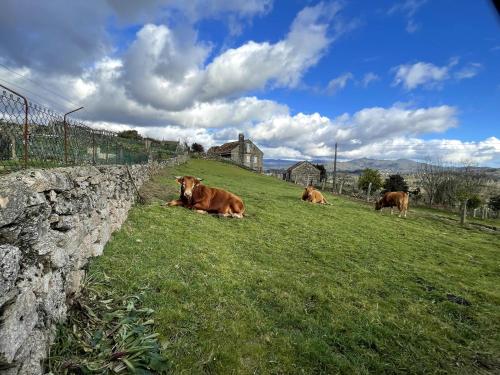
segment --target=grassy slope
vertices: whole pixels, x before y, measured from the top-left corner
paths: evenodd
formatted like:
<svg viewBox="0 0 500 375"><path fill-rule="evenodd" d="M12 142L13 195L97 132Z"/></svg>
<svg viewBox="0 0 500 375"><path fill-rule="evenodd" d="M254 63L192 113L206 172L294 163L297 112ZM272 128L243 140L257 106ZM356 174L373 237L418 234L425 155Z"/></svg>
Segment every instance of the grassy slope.
<svg viewBox="0 0 500 375"><path fill-rule="evenodd" d="M133 208L127 222L106 247L104 256L92 263L91 272L105 271L114 280L114 287L126 294L147 286L146 306L156 309L156 322L173 370L180 373L289 373L336 372L463 373L499 371L500 313L500 241L498 235L476 232L430 219L411 211L407 220L376 213L370 207L351 201L330 196L333 206L315 206L301 201L299 187L216 162L196 160L157 177L153 187L163 199L177 196L173 175L195 175L205 178L205 185L223 187L240 195L246 203L248 216L242 220L219 218L195 213L179 207L163 207L159 202ZM473 305L465 306L446 300L447 292L466 298Z"/></svg>

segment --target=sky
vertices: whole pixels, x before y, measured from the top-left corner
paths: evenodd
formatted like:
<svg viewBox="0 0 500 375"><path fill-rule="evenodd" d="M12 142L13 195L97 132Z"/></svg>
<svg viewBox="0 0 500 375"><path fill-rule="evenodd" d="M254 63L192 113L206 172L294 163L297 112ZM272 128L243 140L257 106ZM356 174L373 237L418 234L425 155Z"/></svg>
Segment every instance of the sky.
<svg viewBox="0 0 500 375"><path fill-rule="evenodd" d="M265 158L300 159L331 159L337 142L340 159L369 158L387 159L408 158L416 160L439 159L452 163L472 162L484 166L500 167L500 18L488 0L381 0L374 2L359 0L323 1L275 0L96 0L52 1L3 0L0 16L0 82L24 93L33 101L62 112L85 106L77 115L94 126L114 130L135 129L145 136L202 143L205 148L236 139L241 131L262 149Z"/></svg>

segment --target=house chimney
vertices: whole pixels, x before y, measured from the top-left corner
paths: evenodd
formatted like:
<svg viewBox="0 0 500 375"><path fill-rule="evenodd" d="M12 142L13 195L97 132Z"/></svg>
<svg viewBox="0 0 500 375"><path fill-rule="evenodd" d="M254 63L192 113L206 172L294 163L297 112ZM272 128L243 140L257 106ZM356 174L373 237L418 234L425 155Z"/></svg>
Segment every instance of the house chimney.
<svg viewBox="0 0 500 375"><path fill-rule="evenodd" d="M239 155L240 163L243 164L244 164L244 154L245 150L244 135L243 133L239 133L238 139L239 145Z"/></svg>

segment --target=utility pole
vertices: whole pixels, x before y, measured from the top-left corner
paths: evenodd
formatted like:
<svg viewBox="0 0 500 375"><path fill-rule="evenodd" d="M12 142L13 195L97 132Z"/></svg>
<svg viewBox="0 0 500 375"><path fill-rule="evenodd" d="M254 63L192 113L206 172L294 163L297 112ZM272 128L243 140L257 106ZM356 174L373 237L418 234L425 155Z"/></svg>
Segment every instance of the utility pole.
<svg viewBox="0 0 500 375"><path fill-rule="evenodd" d="M336 178L337 160L337 143L336 141L335 146L334 161L333 176L332 189L332 193L335 193L336 187Z"/></svg>

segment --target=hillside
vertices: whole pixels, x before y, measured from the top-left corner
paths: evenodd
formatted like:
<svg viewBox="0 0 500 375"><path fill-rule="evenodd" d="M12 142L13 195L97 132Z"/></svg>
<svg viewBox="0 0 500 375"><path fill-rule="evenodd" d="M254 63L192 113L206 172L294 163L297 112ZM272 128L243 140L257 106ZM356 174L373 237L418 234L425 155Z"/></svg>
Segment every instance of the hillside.
<svg viewBox="0 0 500 375"><path fill-rule="evenodd" d="M143 191L154 198L148 204L133 208L126 223L107 245L103 256L91 263L90 274L99 279L105 272L114 291L121 295L133 294L144 287L146 306L155 310L154 318L170 368L175 373L443 373L486 373L500 370L500 306L499 235L478 232L436 220L410 209L407 220L373 211L372 206L328 195L331 206L312 205L300 200L301 188L278 180L212 161L194 160L187 164L163 172ZM178 195L174 175L195 175L204 178L205 185L222 187L240 195L246 203L247 216L241 220L202 215L179 207L166 207L161 204Z"/></svg>

